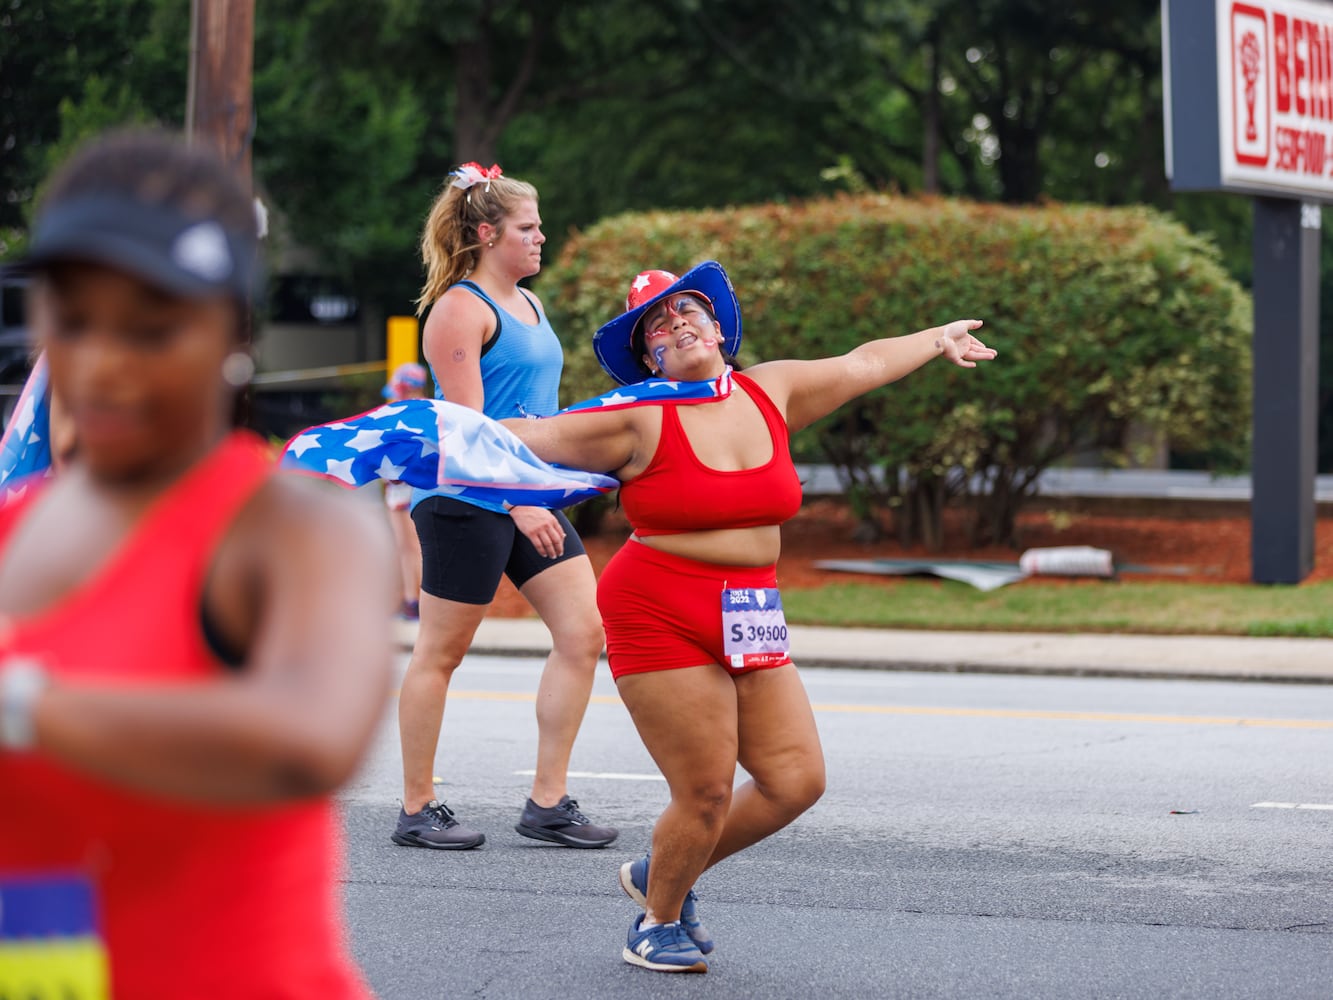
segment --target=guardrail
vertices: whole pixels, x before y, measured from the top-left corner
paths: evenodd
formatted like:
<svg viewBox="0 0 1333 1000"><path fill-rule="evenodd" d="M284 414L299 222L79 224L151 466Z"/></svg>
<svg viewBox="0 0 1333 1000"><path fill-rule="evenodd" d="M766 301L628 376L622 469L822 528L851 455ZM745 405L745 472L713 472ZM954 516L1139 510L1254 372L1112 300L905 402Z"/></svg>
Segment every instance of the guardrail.
<svg viewBox="0 0 1333 1000"><path fill-rule="evenodd" d="M1093 497L1137 499L1209 500L1248 501L1252 498L1252 481L1248 475L1214 476L1206 472L1182 470L1059 468L1046 470L1038 476L1037 495L1050 498L1077 497ZM835 467L830 465L805 464L796 466L806 496L838 496L843 492ZM1333 475L1316 476L1316 502L1333 502Z"/></svg>
<svg viewBox="0 0 1333 1000"><path fill-rule="evenodd" d="M1206 472L1185 470L1054 468L1045 471L1038 476L1037 495L1050 498L1082 497L1150 499L1249 501L1254 493L1249 475L1214 476ZM334 383L349 376L386 373L386 362L375 361L274 372L259 372L252 380L257 393L311 388ZM837 496L844 493L835 466L822 464L797 464L797 471L806 496ZM1321 503L1333 503L1333 475L1319 475L1315 482L1315 500ZM23 385L0 385L0 398L18 396Z"/></svg>

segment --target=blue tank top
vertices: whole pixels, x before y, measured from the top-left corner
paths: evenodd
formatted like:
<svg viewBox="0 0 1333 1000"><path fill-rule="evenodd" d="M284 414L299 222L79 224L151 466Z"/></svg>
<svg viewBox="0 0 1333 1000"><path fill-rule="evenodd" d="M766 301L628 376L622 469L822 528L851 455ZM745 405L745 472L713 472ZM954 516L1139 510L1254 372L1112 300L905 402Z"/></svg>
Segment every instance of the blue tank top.
<svg viewBox="0 0 1333 1000"><path fill-rule="evenodd" d="M550 416L558 410L558 388L563 365L563 349L548 320L525 293L532 315L532 322L526 322L499 306L478 286L469 280L454 286L464 288L484 301L495 313L496 327L493 336L483 345L480 365L484 394L483 414L494 419L529 416ZM452 495L446 490L425 490L414 488L411 501L413 508L427 496ZM501 512L502 506L489 504L469 498L466 502ZM436 398L446 399L432 367Z"/></svg>

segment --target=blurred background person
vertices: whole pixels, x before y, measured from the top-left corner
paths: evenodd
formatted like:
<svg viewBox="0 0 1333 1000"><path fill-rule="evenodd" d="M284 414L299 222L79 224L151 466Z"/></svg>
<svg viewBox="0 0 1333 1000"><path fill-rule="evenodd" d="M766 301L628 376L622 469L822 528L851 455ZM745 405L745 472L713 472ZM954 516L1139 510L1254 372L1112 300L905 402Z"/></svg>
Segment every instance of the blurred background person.
<svg viewBox="0 0 1333 1000"><path fill-rule="evenodd" d="M231 426L237 394L254 371L247 338L259 267L255 211L246 188L214 155L159 132L111 134L84 148L50 181L22 269L33 277L36 331L76 446L57 477L36 481L0 512L0 776L6 818L0 825L0 877L20 878L40 912L58 909L72 879L94 903L116 997L368 996L345 948L338 889L343 839L330 795L356 768L385 704L390 679L392 564L388 534L373 509L297 477L276 474L265 442Z"/></svg>
<svg viewBox="0 0 1333 1000"><path fill-rule="evenodd" d="M421 578L421 548L410 514L412 490L410 485L395 480L385 483L384 495L390 526L394 536L400 568L402 587L400 617L415 621L419 616L419 597ZM398 366L391 375L382 393L385 399L391 402L417 398L427 398L427 372L421 364L409 362Z"/></svg>

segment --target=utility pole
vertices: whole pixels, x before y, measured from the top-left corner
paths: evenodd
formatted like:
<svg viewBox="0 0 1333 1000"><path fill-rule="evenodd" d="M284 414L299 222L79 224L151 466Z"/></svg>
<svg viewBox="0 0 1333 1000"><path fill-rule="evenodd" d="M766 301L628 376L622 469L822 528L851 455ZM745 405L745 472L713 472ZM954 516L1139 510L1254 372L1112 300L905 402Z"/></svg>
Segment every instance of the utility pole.
<svg viewBox="0 0 1333 1000"><path fill-rule="evenodd" d="M253 132L252 79L255 0L191 0L191 36L185 131L188 141L210 144L248 183L251 177L251 141Z"/></svg>

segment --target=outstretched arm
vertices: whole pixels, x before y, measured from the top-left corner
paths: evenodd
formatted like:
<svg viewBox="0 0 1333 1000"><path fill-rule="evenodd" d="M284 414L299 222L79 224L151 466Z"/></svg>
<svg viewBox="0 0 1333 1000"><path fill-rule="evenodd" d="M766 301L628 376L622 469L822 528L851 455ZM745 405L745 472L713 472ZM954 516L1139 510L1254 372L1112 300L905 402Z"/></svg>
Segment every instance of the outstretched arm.
<svg viewBox="0 0 1333 1000"><path fill-rule="evenodd" d="M619 409L614 411L569 413L538 419L513 418L501 420L501 424L516 435L539 457L545 461L569 467L615 475L634 459L639 440L635 410Z"/></svg>
<svg viewBox="0 0 1333 1000"><path fill-rule="evenodd" d="M982 326L981 320L958 320L944 326L926 329L912 334L868 342L841 356L809 361L786 360L760 364L747 371L784 410L789 429L794 432L820 419L856 397L897 380L935 358L941 357L961 367L972 368L980 361L993 359L998 352L987 347L970 332Z"/></svg>

